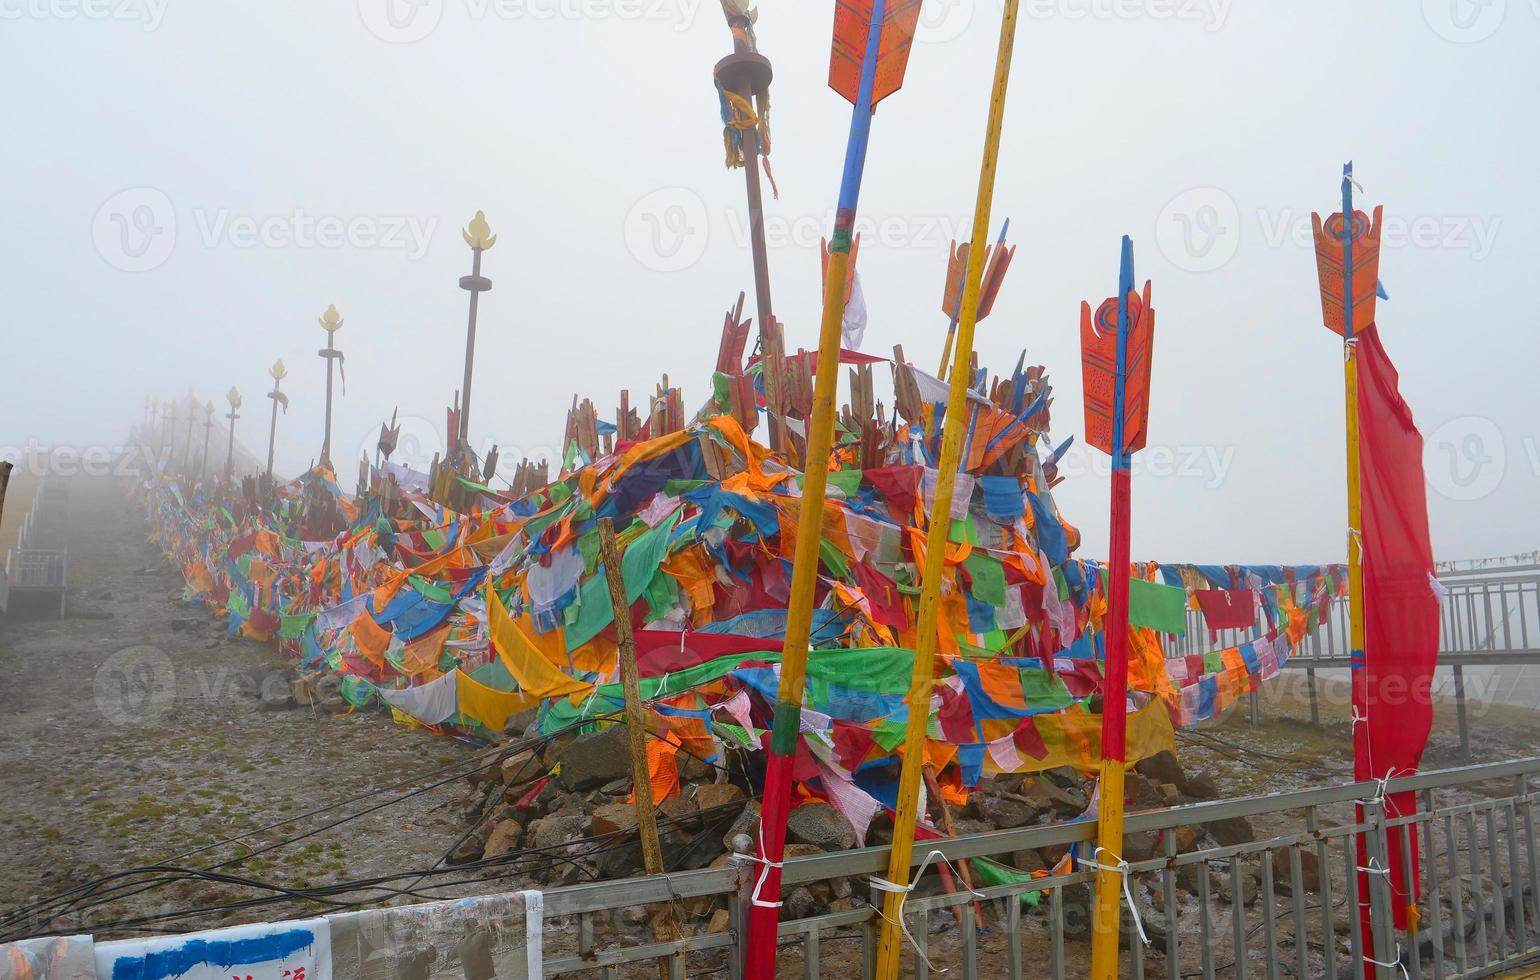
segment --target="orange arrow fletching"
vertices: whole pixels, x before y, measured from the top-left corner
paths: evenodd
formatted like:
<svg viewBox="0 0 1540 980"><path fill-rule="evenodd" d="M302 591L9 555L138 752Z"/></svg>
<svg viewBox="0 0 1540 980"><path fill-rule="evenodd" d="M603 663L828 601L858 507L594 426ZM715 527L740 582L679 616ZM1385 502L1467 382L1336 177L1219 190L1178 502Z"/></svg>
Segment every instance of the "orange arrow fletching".
<svg viewBox="0 0 1540 980"><path fill-rule="evenodd" d="M1383 207L1376 207L1372 224L1364 211L1355 211L1353 224L1352 279L1355 330L1375 322ZM1323 223L1319 214L1312 215L1324 324L1337 334L1344 335L1343 214L1337 211Z"/></svg>
<svg viewBox="0 0 1540 980"><path fill-rule="evenodd" d="M1115 397L1117 338L1117 297L1104 300L1094 313L1088 303L1082 303L1081 320L1082 357L1086 439L1089 444L1113 455L1113 424ZM1126 382L1124 402L1124 447L1129 454L1144 449L1146 442L1155 314L1151 302L1151 284L1147 281L1142 294L1131 292L1128 298L1129 334L1126 351Z"/></svg>
<svg viewBox="0 0 1540 980"><path fill-rule="evenodd" d="M837 0L836 4L830 72L830 86L854 105L857 98L862 65L873 13L874 0ZM902 86L921 7L921 0L889 0L886 6L872 97L873 106Z"/></svg>
<svg viewBox="0 0 1540 980"><path fill-rule="evenodd" d="M1007 247L1003 246L993 247L988 259L988 266L983 279L979 306L976 319L981 321L990 314L994 302L1003 284L1003 281L1016 249L1014 245Z"/></svg>
<svg viewBox="0 0 1540 980"><path fill-rule="evenodd" d="M971 247L970 243L965 242L960 245L954 240L951 244L941 309L944 316L950 318L958 315L968 255Z"/></svg>

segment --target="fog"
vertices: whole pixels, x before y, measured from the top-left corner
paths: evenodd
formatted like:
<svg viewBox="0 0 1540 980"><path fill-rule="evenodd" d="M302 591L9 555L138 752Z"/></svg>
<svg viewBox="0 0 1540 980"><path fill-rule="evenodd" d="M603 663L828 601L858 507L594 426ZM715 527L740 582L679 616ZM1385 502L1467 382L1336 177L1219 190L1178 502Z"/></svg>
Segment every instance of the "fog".
<svg viewBox="0 0 1540 980"><path fill-rule="evenodd" d="M718 5L700 0L223 0L0 0L0 74L6 88L0 269L1 449L119 447L151 396L215 401L234 385L245 399L237 436L250 453L266 456L268 365L283 358L290 409L277 420L277 468L293 476L320 452L325 369L318 317L336 303L347 384L338 384L333 440L343 478L395 408L404 420L403 452L431 458L462 371L470 254L460 231L481 208L499 239L485 256L471 430L476 446L500 445L506 473L523 453L558 456L564 415L575 393L611 417L622 387L641 402L666 372L692 409L707 396L723 312L752 283L742 172L725 169L712 65L732 48ZM1540 214L1534 93L1540 90L1540 4L1533 0L1241 3L1224 0L1027 0L1018 36L994 209L1021 250L978 343L982 363L1007 371L1023 348L1056 382L1053 441L1082 434L1077 308L1114 291L1120 234L1130 234L1159 312L1148 450L1135 463L1133 554L1163 561L1309 562L1344 558L1342 345L1321 325L1309 212L1336 210L1342 162L1355 160L1361 205L1387 208L1379 326L1425 436L1435 552L1442 558L1495 557L1540 547L1536 304L1530 295ZM948 243L969 229L1000 10L998 0L928 0L905 86L878 109L861 202L860 270L871 317L863 348L887 356L895 344L933 371L947 326L939 308ZM790 349L817 345L819 240L831 224L850 107L826 86L831 3L762 1L757 41L774 65L771 159L780 199L766 202L773 290ZM1076 447L1056 497L1093 557L1106 552L1106 459Z"/></svg>

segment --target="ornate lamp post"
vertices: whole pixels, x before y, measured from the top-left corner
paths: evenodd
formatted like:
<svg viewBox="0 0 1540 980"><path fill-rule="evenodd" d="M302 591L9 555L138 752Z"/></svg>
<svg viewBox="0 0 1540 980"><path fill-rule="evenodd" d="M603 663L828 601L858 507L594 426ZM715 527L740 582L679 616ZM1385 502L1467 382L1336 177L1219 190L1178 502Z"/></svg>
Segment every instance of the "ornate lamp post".
<svg viewBox="0 0 1540 980"><path fill-rule="evenodd" d="M227 482L233 478L233 457L235 421L239 418L239 409L241 405L241 397L237 389L232 386L226 396L231 408L230 412L226 416L230 421L229 437L227 449L227 461L225 471L225 478Z"/></svg>
<svg viewBox="0 0 1540 980"><path fill-rule="evenodd" d="M274 380L274 388L265 395L273 401L270 428L269 442L266 465L266 478L271 481L273 472L276 423L280 402L286 414L288 403L287 396L280 391L281 380L286 377L288 373L282 360L278 359L268 372Z"/></svg>
<svg viewBox="0 0 1540 980"><path fill-rule="evenodd" d="M205 437L200 465L199 483L203 482L206 476L211 429L214 423L215 406L212 401L207 401L204 407L206 417L205 424Z"/></svg>
<svg viewBox="0 0 1540 980"><path fill-rule="evenodd" d="M333 303L327 309L318 322L328 336L327 347L318 351L319 356L325 359L327 364L327 375L325 413L325 427L321 461L324 466L331 467L330 452L331 446L333 376L333 360L342 361L343 353L335 347L334 340L335 334L343 325L343 320Z"/></svg>
<svg viewBox="0 0 1540 980"><path fill-rule="evenodd" d="M491 280L481 275L482 253L495 245L497 236L492 233L483 211L478 210L469 225L462 233L466 244L471 247L473 254L472 274L459 279L459 286L470 293L464 376L463 380L458 433L454 434L456 454L466 454L468 466L469 437L469 420L479 293L490 290L492 286Z"/></svg>

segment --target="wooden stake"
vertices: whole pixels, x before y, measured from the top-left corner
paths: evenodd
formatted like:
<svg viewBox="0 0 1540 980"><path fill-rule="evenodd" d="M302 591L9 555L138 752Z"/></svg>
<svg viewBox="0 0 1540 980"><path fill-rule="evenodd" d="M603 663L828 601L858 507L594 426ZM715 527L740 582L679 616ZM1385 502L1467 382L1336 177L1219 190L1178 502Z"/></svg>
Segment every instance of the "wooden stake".
<svg viewBox="0 0 1540 980"><path fill-rule="evenodd" d="M642 707L635 644L612 518L604 517L598 520L600 554L605 570L614 616L624 700L624 710L632 772L637 820L645 870L648 875L662 874L664 869L654 806L646 748L647 731ZM666 905L655 921L655 931L661 937L679 938L678 925L671 905ZM660 976L668 980L668 963L659 959Z"/></svg>
<svg viewBox="0 0 1540 980"><path fill-rule="evenodd" d="M948 837L954 838L958 836L949 806L941 790L934 766L927 762L924 767L923 774L928 793L936 801L941 817L942 828ZM974 890L970 865L966 860L958 860L958 868L963 884L970 892ZM980 904L976 902L972 904L977 927L983 928L987 925ZM962 924L963 910L961 906L953 906L959 926ZM945 875L945 865L941 865L942 871Z"/></svg>

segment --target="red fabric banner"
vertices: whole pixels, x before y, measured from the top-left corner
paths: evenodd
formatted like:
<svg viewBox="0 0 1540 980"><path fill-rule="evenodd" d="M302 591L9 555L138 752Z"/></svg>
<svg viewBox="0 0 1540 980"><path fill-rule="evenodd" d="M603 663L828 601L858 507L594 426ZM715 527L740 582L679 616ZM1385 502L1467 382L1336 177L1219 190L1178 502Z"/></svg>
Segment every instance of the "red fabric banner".
<svg viewBox="0 0 1540 980"><path fill-rule="evenodd" d="M1224 629L1252 629L1255 625L1256 618L1255 595L1250 589L1216 589L1212 590L1195 590L1194 595L1203 614L1206 624L1212 632Z"/></svg>
<svg viewBox="0 0 1540 980"><path fill-rule="evenodd" d="M1353 664L1353 689L1354 729L1355 777L1360 780L1408 775L1417 771L1432 722L1430 683L1437 660L1441 607L1432 582L1434 564L1429 531L1422 455L1424 442L1398 389L1398 376L1372 324L1356 335L1366 648L1363 662ZM1415 835L1411 841L1412 868L1403 867L1401 827L1389 831L1388 847L1396 927L1407 928L1407 910L1417 902L1418 861ZM1413 793L1386 796L1387 815L1392 819L1416 813ZM1366 883L1361 879L1360 897L1368 895Z"/></svg>

